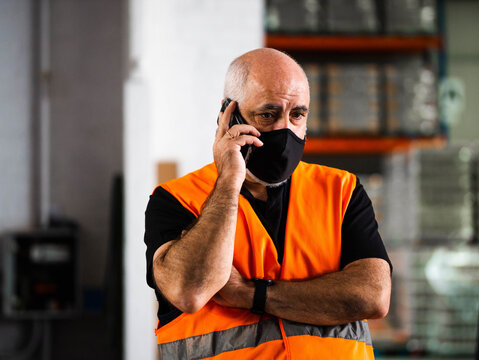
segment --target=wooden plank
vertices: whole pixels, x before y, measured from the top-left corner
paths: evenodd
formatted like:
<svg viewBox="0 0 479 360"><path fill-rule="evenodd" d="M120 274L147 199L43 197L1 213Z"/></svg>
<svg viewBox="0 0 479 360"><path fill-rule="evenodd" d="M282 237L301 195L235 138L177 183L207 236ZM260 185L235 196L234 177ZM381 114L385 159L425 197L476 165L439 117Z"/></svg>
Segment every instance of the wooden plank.
<svg viewBox="0 0 479 360"><path fill-rule="evenodd" d="M176 162L159 162L157 165L157 183L160 184L167 181L177 178L177 166Z"/></svg>

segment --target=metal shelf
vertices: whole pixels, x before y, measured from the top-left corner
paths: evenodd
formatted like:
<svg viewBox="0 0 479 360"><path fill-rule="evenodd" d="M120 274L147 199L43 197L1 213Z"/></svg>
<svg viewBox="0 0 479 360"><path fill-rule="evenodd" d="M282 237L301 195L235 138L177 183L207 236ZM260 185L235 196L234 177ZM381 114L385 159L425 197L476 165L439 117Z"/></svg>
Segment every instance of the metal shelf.
<svg viewBox="0 0 479 360"><path fill-rule="evenodd" d="M406 151L413 148L442 148L447 144L447 140L445 136L426 137L329 137L308 137L305 146L304 153L309 155L316 154L374 154L389 153L399 151Z"/></svg>
<svg viewBox="0 0 479 360"><path fill-rule="evenodd" d="M443 48L443 42L440 36L425 35L415 36L394 36L386 35L382 36L374 35L369 36L325 35L285 35L267 34L265 38L265 46L287 51L339 51L343 52L354 51L368 51L373 52L378 51L385 52L420 52L430 50L438 50Z"/></svg>

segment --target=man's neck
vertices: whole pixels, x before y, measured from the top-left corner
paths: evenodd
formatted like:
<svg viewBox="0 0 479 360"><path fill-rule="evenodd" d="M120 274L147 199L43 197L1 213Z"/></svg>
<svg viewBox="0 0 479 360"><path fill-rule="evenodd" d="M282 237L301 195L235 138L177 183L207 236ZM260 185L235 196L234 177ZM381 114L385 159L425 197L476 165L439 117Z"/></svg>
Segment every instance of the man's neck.
<svg viewBox="0 0 479 360"><path fill-rule="evenodd" d="M263 201L267 201L268 197L267 189L266 186L252 181L245 179L244 185L249 192L257 199Z"/></svg>

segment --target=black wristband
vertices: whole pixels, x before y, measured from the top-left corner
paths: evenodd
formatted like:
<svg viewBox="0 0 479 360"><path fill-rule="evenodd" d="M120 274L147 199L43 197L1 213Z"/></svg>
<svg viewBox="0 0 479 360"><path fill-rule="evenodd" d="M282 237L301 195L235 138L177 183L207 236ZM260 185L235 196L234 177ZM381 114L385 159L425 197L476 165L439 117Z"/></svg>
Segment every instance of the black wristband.
<svg viewBox="0 0 479 360"><path fill-rule="evenodd" d="M275 283L272 280L253 278L252 280L255 284L255 289L253 302L253 306L250 311L255 314L263 315L265 311L265 306L267 295L267 288Z"/></svg>

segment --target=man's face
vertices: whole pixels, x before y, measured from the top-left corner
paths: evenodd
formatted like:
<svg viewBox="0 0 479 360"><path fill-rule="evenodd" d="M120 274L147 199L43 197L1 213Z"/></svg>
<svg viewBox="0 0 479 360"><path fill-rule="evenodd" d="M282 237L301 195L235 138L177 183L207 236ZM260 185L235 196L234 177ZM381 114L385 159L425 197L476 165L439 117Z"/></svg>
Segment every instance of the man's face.
<svg viewBox="0 0 479 360"><path fill-rule="evenodd" d="M299 69L295 69L289 72L269 73L252 73L248 78L246 86L246 95L244 100L239 105L240 111L247 122L255 127L261 132L283 129L288 128L296 134L299 138L304 139L306 132L306 127L309 103L309 88L303 73Z"/></svg>

